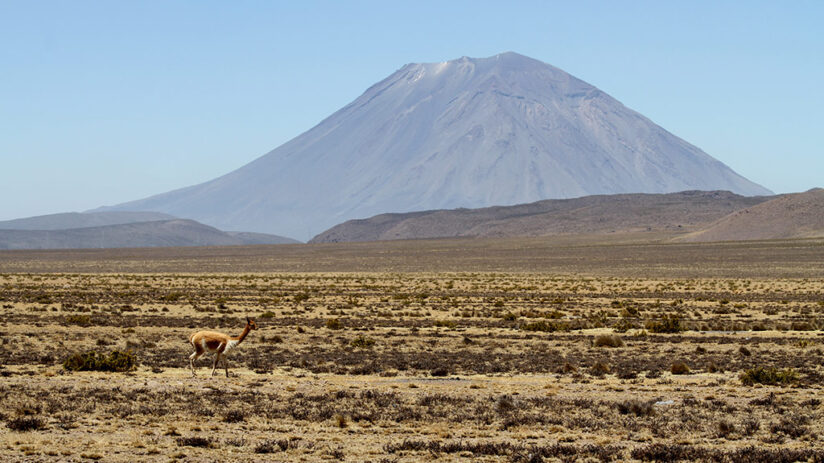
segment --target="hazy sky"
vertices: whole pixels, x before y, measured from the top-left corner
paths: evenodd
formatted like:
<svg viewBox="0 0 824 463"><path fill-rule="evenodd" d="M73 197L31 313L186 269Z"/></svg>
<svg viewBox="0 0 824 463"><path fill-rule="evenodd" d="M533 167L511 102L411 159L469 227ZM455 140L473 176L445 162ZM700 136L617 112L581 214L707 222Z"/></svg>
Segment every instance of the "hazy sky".
<svg viewBox="0 0 824 463"><path fill-rule="evenodd" d="M439 62L464 56L484 57L510 50L550 63L590 83L753 180L777 192L801 191L824 184L824 31L824 1L761 2L749 1L552 2L418 1L414 2L140 1L0 1L0 220L50 213L83 210L139 198L205 181L233 170L302 133L408 62Z"/></svg>

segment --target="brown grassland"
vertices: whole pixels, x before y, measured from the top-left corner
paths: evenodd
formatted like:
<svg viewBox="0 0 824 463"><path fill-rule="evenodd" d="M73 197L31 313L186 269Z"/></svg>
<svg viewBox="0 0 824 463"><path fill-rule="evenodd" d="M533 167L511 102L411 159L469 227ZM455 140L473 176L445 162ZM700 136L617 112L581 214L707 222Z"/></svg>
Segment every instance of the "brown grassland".
<svg viewBox="0 0 824 463"><path fill-rule="evenodd" d="M0 456L9 461L339 461L366 462L460 461L520 462L565 461L668 461L761 462L824 461L824 409L822 403L824 336L824 240L767 241L743 243L665 244L642 236L429 241L173 249L0 252ZM259 326L229 357L230 377L210 375L212 356L200 358L197 379L189 372L187 334L204 328L239 334L248 314ZM74 371L63 364L76 353L122 354L127 372Z"/></svg>

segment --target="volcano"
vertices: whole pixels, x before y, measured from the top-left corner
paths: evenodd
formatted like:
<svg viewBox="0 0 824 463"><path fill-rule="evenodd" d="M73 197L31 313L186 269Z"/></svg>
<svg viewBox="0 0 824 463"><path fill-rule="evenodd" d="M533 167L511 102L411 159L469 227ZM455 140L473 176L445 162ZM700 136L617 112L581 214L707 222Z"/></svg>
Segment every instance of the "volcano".
<svg viewBox="0 0 824 463"><path fill-rule="evenodd" d="M199 221L219 228L279 234L305 240L342 221L384 213L521 204L539 200L623 193L667 193L688 190L725 190L744 195L766 195L772 192L740 176L724 164L662 128L595 87L549 64L511 52L481 59L463 58L440 63L408 64L364 92L360 97L292 140L232 172L211 181L100 210L156 211Z"/></svg>

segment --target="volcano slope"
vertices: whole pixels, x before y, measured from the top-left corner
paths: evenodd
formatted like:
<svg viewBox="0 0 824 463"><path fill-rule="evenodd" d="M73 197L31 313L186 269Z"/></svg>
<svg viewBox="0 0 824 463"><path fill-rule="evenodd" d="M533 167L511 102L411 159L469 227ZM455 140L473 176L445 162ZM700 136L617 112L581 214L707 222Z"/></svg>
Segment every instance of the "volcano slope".
<svg viewBox="0 0 824 463"><path fill-rule="evenodd" d="M515 53L505 53L487 58L461 58L444 63L410 63L366 90L362 95L309 130L250 163L214 180L105 209L158 211L198 221L223 230L244 230L288 236L304 241L340 222L383 213L523 204L545 199L621 193L665 193L689 190L725 190L744 195L767 195L770 191L736 174L732 169L629 108L597 88L553 66Z"/></svg>

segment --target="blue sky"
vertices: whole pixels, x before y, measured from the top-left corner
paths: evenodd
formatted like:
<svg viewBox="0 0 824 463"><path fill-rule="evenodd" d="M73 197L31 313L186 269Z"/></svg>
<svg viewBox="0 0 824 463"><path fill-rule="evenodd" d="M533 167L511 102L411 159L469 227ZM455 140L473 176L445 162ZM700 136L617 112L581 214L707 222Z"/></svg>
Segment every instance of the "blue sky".
<svg viewBox="0 0 824 463"><path fill-rule="evenodd" d="M824 129L824 1L765 2L751 1L549 2L422 1L412 2L357 1L340 2L170 1L137 2L87 1L0 1L0 220L57 212L78 211L134 199L205 181L233 170L308 129L408 62L437 62L465 56L484 57L510 50L550 63L594 85L758 183L778 192L801 191L824 184L824 150L820 139Z"/></svg>

